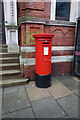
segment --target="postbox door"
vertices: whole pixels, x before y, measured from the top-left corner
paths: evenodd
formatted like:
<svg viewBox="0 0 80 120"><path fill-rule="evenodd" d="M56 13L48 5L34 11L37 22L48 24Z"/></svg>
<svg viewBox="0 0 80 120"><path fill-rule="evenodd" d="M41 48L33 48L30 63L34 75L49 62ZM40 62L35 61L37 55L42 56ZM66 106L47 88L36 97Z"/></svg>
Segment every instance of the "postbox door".
<svg viewBox="0 0 80 120"><path fill-rule="evenodd" d="M51 47L50 42L45 42L47 43L43 42L42 45L42 59L43 73L46 74L50 74L51 72Z"/></svg>

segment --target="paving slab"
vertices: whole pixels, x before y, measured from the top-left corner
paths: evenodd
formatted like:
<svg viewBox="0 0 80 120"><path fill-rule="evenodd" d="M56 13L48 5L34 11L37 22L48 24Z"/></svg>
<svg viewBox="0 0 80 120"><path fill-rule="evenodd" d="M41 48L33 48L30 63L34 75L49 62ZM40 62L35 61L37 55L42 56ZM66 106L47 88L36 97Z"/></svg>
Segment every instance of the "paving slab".
<svg viewBox="0 0 80 120"><path fill-rule="evenodd" d="M20 85L19 84L18 91L26 91L25 86L26 85Z"/></svg>
<svg viewBox="0 0 80 120"><path fill-rule="evenodd" d="M73 76L67 75L63 76L57 76L56 78L61 82L67 87L71 90L75 90L78 89L78 82L71 77Z"/></svg>
<svg viewBox="0 0 80 120"><path fill-rule="evenodd" d="M52 85L54 83L56 83L60 81L55 77L51 77L51 81Z"/></svg>
<svg viewBox="0 0 80 120"><path fill-rule="evenodd" d="M76 76L73 76L73 79L79 82L80 82L80 78Z"/></svg>
<svg viewBox="0 0 80 120"><path fill-rule="evenodd" d="M0 96L0 120L1 120L2 116L2 96Z"/></svg>
<svg viewBox="0 0 80 120"><path fill-rule="evenodd" d="M71 118L78 118L78 97L75 95L70 95L72 96L68 96L57 100L58 102L61 106L66 112L70 117Z"/></svg>
<svg viewBox="0 0 80 120"><path fill-rule="evenodd" d="M35 118L31 108L26 108L28 109L23 109L18 111L12 112L14 113L9 113L5 115L3 115L3 118L31 118ZM36 119L32 119L34 120Z"/></svg>
<svg viewBox="0 0 80 120"><path fill-rule="evenodd" d="M3 94L7 94L17 92L18 90L18 86L11 86L13 87L8 87L4 88Z"/></svg>
<svg viewBox="0 0 80 120"><path fill-rule="evenodd" d="M2 88L0 88L0 95L2 95Z"/></svg>
<svg viewBox="0 0 80 120"><path fill-rule="evenodd" d="M3 107L2 108L3 114L10 112L11 112L21 109L25 108L30 107L30 105L27 94L25 93L27 92L21 91L19 92L13 93L4 95L3 100Z"/></svg>
<svg viewBox="0 0 80 120"><path fill-rule="evenodd" d="M29 83L24 85L26 87L24 88L30 87Z"/></svg>
<svg viewBox="0 0 80 120"><path fill-rule="evenodd" d="M35 114L36 118L63 118L68 115L66 115L66 114L59 105L53 97L51 95L51 97L40 99L42 100L38 100L31 102L33 110Z"/></svg>
<svg viewBox="0 0 80 120"><path fill-rule="evenodd" d="M74 93L78 96L80 97L78 93L78 90L73 90L73 94Z"/></svg>
<svg viewBox="0 0 80 120"><path fill-rule="evenodd" d="M39 99L51 96L47 89L43 89L42 87L42 89L35 86L31 86L31 87L26 88L27 93L29 97L30 101L34 101Z"/></svg>
<svg viewBox="0 0 80 120"><path fill-rule="evenodd" d="M35 81L30 81L28 84L31 86L35 86Z"/></svg>
<svg viewBox="0 0 80 120"><path fill-rule="evenodd" d="M56 99L67 96L72 94L74 93L67 88L67 87L62 84L62 83L59 82L52 85L52 86L48 88L49 91L55 99Z"/></svg>

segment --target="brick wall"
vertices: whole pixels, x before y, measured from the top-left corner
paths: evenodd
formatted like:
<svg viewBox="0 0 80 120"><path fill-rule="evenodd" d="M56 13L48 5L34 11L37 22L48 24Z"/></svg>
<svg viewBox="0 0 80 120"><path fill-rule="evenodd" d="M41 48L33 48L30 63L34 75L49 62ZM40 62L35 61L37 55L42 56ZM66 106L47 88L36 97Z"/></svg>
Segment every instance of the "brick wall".
<svg viewBox="0 0 80 120"><path fill-rule="evenodd" d="M30 17L35 17L44 18L48 18L49 20L50 16L50 9L51 3L49 2L19 2L18 5L18 17L20 17L24 15L25 16L26 15Z"/></svg>
<svg viewBox="0 0 80 120"><path fill-rule="evenodd" d="M73 27L68 27L54 26L50 26L50 33L53 33L54 34L54 38L52 39L54 39L52 43L52 45L59 46L74 46L75 30Z"/></svg>
<svg viewBox="0 0 80 120"><path fill-rule="evenodd" d="M20 63L21 75L25 77L25 78L29 78L31 80L35 80L35 41L32 35L36 33L41 33L45 32L46 33L50 33L54 34L54 38L52 40L52 60L51 69L52 75L59 75L69 73L69 75L72 71L72 62L74 49L75 33L75 27L69 26L62 26L58 24L59 25L52 24L52 25L48 22L50 22L50 6L51 6L50 2L41 3L39 2L28 2L24 3L20 3L18 8L19 12L19 18L23 15L25 15L31 17L47 18L48 20L45 24L41 22L39 22L39 19L31 22L31 20L26 20L24 21L29 21L21 24L21 50Z"/></svg>
<svg viewBox="0 0 80 120"><path fill-rule="evenodd" d="M22 24L21 29L22 27L22 47L26 49L23 49L25 50L21 52L21 54L22 58L26 58L26 59L23 64L23 68L21 65L21 70L23 74L24 72L24 77L27 78L31 78L29 79L34 80L35 78L35 63L32 61L35 60L35 52L32 48L36 48L35 47L35 42L33 37L32 39L32 35L38 32L46 32L54 34L54 38L52 40L52 46L53 48L52 53L52 57L60 56L64 57L62 59L66 56L72 56L73 54L74 49L66 50L66 49L64 50L65 47L74 47L75 29L74 27L69 27L53 26L55 25L51 26L36 24L32 24L28 23L26 24ZM51 60L53 61L51 65L52 76L53 75L58 75L67 73L71 73L72 71L72 61L67 61L69 62L65 61L64 63L63 59L61 62L54 62L54 58ZM54 49L56 47L60 47L62 48L58 50ZM28 51L26 48L30 48L32 49L31 50L32 51ZM62 50L63 45L64 47ZM28 58L28 62L27 60Z"/></svg>
<svg viewBox="0 0 80 120"><path fill-rule="evenodd" d="M21 44L22 42L21 46L31 46L35 45L35 41L33 37L32 36L33 34L42 33L44 32L44 25L35 24L31 24L25 23L26 24L22 24L21 27L21 42L22 40Z"/></svg>

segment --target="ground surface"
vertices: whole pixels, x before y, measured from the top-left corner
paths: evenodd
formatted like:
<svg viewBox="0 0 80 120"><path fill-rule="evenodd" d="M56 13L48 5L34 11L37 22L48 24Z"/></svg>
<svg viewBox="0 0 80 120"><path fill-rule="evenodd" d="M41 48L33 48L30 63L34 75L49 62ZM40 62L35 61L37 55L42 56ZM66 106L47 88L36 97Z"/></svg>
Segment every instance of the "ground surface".
<svg viewBox="0 0 80 120"><path fill-rule="evenodd" d="M2 90L2 117L5 118L32 118L36 119L43 118L69 118L78 118L79 112L78 106L80 94L79 95L80 78L74 77L67 75L63 76L60 76L52 77L51 83L53 84L48 88L46 89L37 88L35 85L35 82L32 81L25 85L11 87L7 87ZM0 93L0 100L1 98L1 91Z"/></svg>

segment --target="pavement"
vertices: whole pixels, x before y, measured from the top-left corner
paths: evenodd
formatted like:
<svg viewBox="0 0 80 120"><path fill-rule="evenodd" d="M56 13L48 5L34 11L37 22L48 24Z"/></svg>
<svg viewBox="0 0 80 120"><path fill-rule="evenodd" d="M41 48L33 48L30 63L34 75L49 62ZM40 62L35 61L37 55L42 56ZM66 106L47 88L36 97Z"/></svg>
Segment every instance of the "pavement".
<svg viewBox="0 0 80 120"><path fill-rule="evenodd" d="M69 75L65 75L63 76L55 76L50 79L52 79L51 82L52 83L50 87L46 89L42 88L37 88L34 81L32 81L25 85L16 86L3 88L2 91L2 103L1 102L0 104L2 104L2 114L2 118L34 118L34 120L37 120L41 118L54 118L57 120L58 118L62 118L60 120L64 119L73 120L74 118L78 118L79 120L79 103L80 93L79 95L80 78L76 77L73 77ZM1 93L0 95L0 102L1 100ZM0 90L1 92L1 88ZM70 119L71 118L73 119Z"/></svg>

